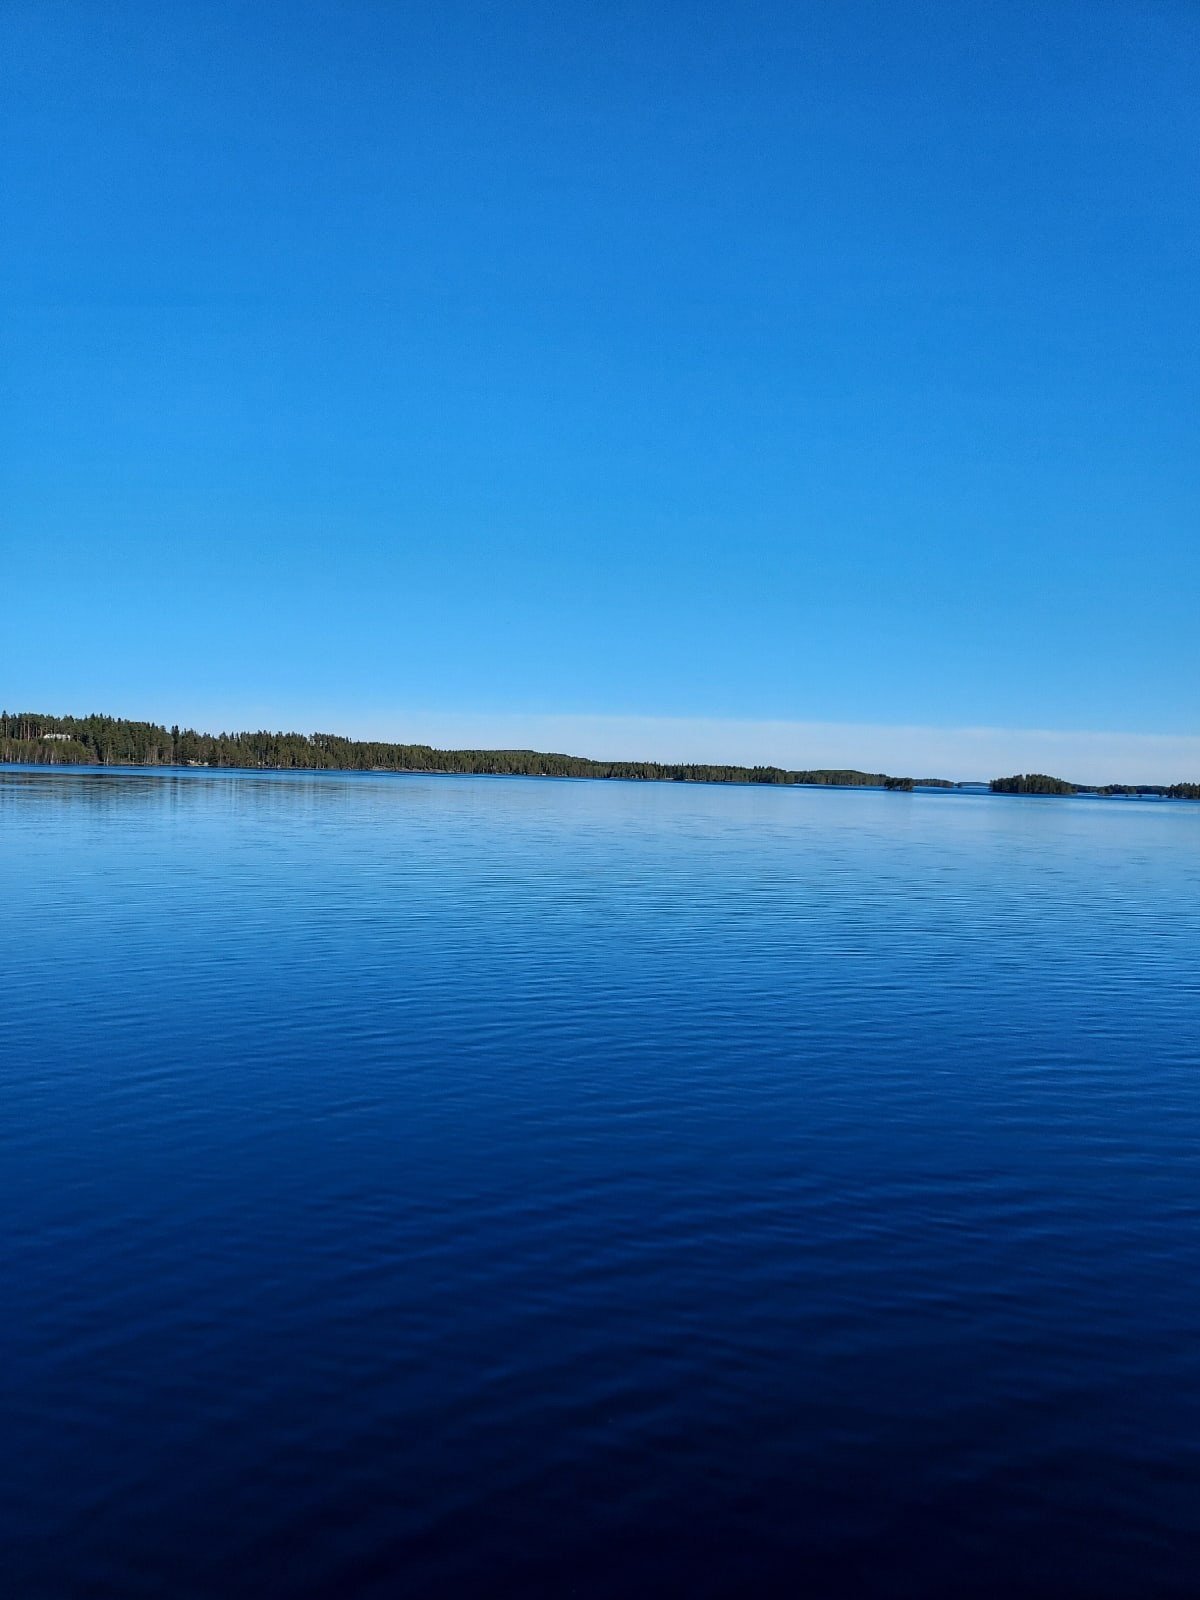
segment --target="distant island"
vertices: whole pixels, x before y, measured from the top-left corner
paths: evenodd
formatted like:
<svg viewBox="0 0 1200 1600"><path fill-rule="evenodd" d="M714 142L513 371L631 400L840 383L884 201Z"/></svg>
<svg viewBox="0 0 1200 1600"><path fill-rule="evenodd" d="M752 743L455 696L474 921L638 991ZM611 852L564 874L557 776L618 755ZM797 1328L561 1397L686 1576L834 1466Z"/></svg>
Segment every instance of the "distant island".
<svg viewBox="0 0 1200 1600"><path fill-rule="evenodd" d="M1170 785L1142 785L1112 784L1101 786L1078 785L1062 779L1039 773L1028 773L990 780L989 788L992 793L1032 795L1061 795L1092 794L1106 796L1173 798L1195 800L1200 799L1200 783L1181 783Z"/></svg>
<svg viewBox="0 0 1200 1600"><path fill-rule="evenodd" d="M327 770L409 772L712 783L873 787L904 793L923 788L948 790L981 787L939 778L917 778L851 769L787 769L766 765L605 761L564 754L521 749L440 749L428 745L352 739L335 734L256 731L210 733L97 714L81 717L0 712L0 764L133 766L278 770ZM1031 773L993 779L987 787L995 794L1052 795L1092 794L1114 796L1200 800L1200 784L1083 786L1044 774Z"/></svg>
<svg viewBox="0 0 1200 1600"><path fill-rule="evenodd" d="M43 765L168 766L278 770L336 770L416 772L668 781L876 787L910 790L916 787L955 788L950 780L899 778L851 769L792 770L769 766L593 760L584 757L527 750L438 749L427 745L357 740L326 733L303 734L264 731L214 734L100 715L81 717L1 712L0 717L0 762Z"/></svg>

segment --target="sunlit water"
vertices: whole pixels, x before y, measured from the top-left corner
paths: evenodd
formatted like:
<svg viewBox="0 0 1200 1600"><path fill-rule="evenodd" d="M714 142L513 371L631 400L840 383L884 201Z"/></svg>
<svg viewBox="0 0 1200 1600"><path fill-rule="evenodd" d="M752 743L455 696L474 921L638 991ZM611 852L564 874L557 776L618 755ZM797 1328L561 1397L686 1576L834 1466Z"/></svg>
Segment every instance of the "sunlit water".
<svg viewBox="0 0 1200 1600"><path fill-rule="evenodd" d="M1200 1577L1200 805L787 789L395 776L76 773L0 772L0 1207L0 1589L15 1596L847 1595L1196 1595Z"/></svg>

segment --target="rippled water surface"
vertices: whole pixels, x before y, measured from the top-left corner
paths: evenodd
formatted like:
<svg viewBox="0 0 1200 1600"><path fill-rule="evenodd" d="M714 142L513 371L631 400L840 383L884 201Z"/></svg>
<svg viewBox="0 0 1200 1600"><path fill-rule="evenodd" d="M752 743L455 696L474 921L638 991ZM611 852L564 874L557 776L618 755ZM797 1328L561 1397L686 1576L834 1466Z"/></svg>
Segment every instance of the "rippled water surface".
<svg viewBox="0 0 1200 1600"><path fill-rule="evenodd" d="M1200 1570L1200 805L950 795L371 775L152 774L0 771L0 1206L0 1589L15 1596L847 1595L1196 1595Z"/></svg>

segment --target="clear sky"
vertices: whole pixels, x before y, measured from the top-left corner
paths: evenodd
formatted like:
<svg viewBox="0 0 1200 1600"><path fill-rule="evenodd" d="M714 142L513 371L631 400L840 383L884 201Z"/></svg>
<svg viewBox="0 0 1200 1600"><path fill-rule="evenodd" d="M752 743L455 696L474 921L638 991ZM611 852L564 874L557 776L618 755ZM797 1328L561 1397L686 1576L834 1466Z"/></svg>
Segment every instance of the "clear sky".
<svg viewBox="0 0 1200 1600"><path fill-rule="evenodd" d="M0 401L0 512L6 599L0 624L0 698L13 707L415 735L549 727L584 751L608 730L688 729L696 756L746 755L764 725L863 724L863 765L888 727L1075 730L1196 737L1200 579L1200 7L1188 0L703 4L103 3L8 0L3 9L3 392Z"/></svg>

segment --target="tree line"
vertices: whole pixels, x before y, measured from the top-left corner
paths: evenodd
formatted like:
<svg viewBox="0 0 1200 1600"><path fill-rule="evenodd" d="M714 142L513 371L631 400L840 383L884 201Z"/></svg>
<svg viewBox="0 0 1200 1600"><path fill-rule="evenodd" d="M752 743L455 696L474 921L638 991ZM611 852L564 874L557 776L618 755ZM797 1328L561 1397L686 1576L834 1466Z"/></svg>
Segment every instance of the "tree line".
<svg viewBox="0 0 1200 1600"><path fill-rule="evenodd" d="M877 787L904 792L920 787L955 788L953 781L934 778L916 779L854 769L787 769L765 765L604 761L566 754L526 750L441 749L422 744L352 739L331 733L274 732L267 730L213 733L97 714L81 717L0 711L0 762L43 765L170 766L273 770L360 770L643 780ZM991 779L989 790L1001 794L1136 796L1200 800L1200 784L1083 786L1041 772Z"/></svg>
<svg viewBox="0 0 1200 1600"><path fill-rule="evenodd" d="M1025 773L991 780L989 787L993 793L1051 795L1092 794L1113 797L1139 797L1200 800L1200 783L1183 782L1169 785L1144 785L1112 784L1094 787L1074 784L1066 780L1039 773Z"/></svg>
<svg viewBox="0 0 1200 1600"><path fill-rule="evenodd" d="M795 770L759 765L601 761L571 755L524 750L438 749L428 745L351 739L336 734L257 731L211 733L101 715L74 717L0 711L0 762L47 765L92 764L104 766L180 766L277 770L365 770L676 781L888 787L906 789L917 785L955 787L945 779L914 780L850 769Z"/></svg>
<svg viewBox="0 0 1200 1600"><path fill-rule="evenodd" d="M989 787L992 793L1058 795L1071 795L1079 792L1078 786L1065 780L1039 773L1027 773L991 780Z"/></svg>

